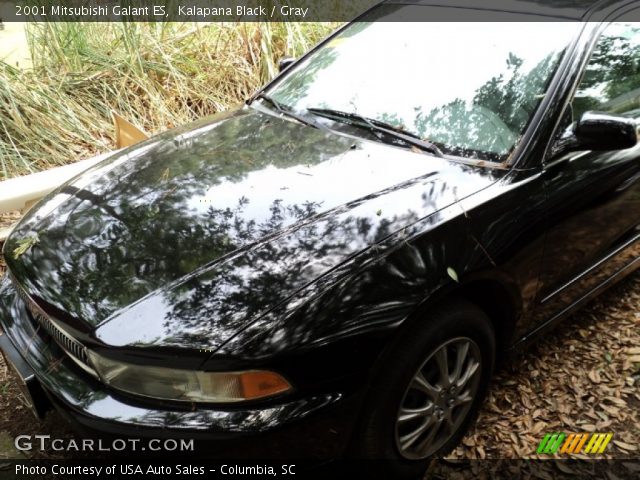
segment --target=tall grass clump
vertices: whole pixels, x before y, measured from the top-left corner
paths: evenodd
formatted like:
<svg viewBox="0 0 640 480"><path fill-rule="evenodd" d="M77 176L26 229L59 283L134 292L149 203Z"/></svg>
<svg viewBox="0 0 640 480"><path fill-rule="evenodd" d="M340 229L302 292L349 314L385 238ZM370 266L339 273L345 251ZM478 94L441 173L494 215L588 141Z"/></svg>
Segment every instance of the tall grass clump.
<svg viewBox="0 0 640 480"><path fill-rule="evenodd" d="M338 25L323 23L221 23L207 24L185 23L39 23L30 25L27 33L33 64L32 69L22 70L0 62L0 180L75 161L114 148L114 134L109 113L114 110L147 132L154 133L239 104L265 82L276 74L278 59L284 56L299 56Z"/></svg>

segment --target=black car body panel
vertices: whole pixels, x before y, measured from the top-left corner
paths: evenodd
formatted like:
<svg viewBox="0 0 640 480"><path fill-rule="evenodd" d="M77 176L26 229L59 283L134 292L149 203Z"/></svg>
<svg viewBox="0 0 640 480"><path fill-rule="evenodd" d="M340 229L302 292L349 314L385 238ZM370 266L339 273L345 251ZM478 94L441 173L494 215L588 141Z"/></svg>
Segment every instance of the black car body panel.
<svg viewBox="0 0 640 480"><path fill-rule="evenodd" d="M358 409L377 361L401 329L424 318L420 314L444 299L467 298L481 307L492 320L501 350L513 349L549 327L605 287L640 266L640 146L614 152L573 152L553 157L552 150L573 94L602 25L586 24L577 30L542 100L514 151L503 164L428 154L359 137L347 129L314 129L279 114L256 101L249 106L159 135L142 144L116 154L49 195L23 219L3 248L11 275L0 286L0 323L57 404L86 427L114 431L130 427L165 432L244 433L260 433L324 413L330 418L317 434L341 448L357 418ZM83 345L107 357L131 363L213 371L237 371L249 368L279 371L296 387L289 395L245 406L200 405L192 409L115 392L80 370L53 341L41 333L27 303L32 301ZM590 2L569 2L576 19L617 11L611 2L589 11ZM37 234L38 243L17 258L11 255L23 239Z"/></svg>
<svg viewBox="0 0 640 480"><path fill-rule="evenodd" d="M253 319L272 308L354 256L401 230L408 235L413 226L453 203L488 186L506 172L489 169L477 169L423 155L319 131L247 108L179 131L161 135L141 145L118 154L55 192L26 216L7 243L7 252L16 248L18 239L38 234L39 244L17 260L8 255L7 263L16 281L43 309L89 337L95 329L95 342L109 346L172 347L212 352ZM56 215L47 214L54 206Z"/></svg>
<svg viewBox="0 0 640 480"><path fill-rule="evenodd" d="M25 315L25 306L5 277L0 288L0 316L18 321L4 323L5 332L11 340L15 354L27 358L48 398L41 399L57 408L80 435L106 435L116 437L164 437L194 439L196 443L196 453L208 458L223 457L315 457L328 458L337 455L343 450L350 431L349 419L357 412L358 399L355 395L335 394L313 395L269 405L257 405L241 408L220 407L195 409L157 404L144 404L111 390L82 372L55 343L45 340ZM245 440L247 436L258 437L258 443L252 443ZM301 435L305 431L315 431L315 436ZM293 437L306 437L295 442L288 440ZM322 416L312 415L321 410Z"/></svg>

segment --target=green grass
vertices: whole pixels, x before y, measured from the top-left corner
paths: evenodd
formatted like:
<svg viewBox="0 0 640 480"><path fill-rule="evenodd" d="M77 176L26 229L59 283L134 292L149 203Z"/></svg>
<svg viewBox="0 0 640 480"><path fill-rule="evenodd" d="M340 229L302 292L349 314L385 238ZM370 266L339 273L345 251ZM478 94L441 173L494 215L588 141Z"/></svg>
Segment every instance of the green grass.
<svg viewBox="0 0 640 480"><path fill-rule="evenodd" d="M27 32L33 64L33 69L21 70L0 62L0 180L72 162L114 148L114 134L109 113L114 110L147 132L155 133L228 108L239 104L276 73L279 57L300 55L335 28L337 24L313 23L266 24L262 23L206 24L184 23L42 23L30 25Z"/></svg>

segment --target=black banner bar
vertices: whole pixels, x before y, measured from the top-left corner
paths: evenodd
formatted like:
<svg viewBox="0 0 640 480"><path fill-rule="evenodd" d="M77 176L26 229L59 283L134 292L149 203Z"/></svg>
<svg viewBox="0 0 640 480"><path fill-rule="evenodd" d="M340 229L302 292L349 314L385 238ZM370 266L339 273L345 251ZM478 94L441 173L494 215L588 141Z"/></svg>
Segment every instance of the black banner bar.
<svg viewBox="0 0 640 480"><path fill-rule="evenodd" d="M387 9L401 10L398 5L425 5L418 11L412 9L410 13L391 16L379 16L380 21L440 22L497 21L602 21L614 17L620 21L640 21L638 6L623 0L607 2L559 0L392 0L385 2L378 0L41 0L0 0L0 21L5 22L76 22L80 21L103 22L115 21L174 22L288 22L349 21L376 5L387 2Z"/></svg>
<svg viewBox="0 0 640 480"><path fill-rule="evenodd" d="M375 5L380 0L184 0L126 0L122 1L106 0L40 0L10 1L0 0L0 17L3 22L23 21L62 22L90 21L95 22L120 21L167 22L277 22L333 21L348 21Z"/></svg>
<svg viewBox="0 0 640 480"><path fill-rule="evenodd" d="M510 480L527 479L574 479L610 478L623 480L640 478L640 459L580 460L576 459L466 460L457 461L433 460L425 470L411 472L398 463L383 460L287 461L258 460L254 461L206 461L189 459L157 461L125 460L120 458L111 460L0 460L0 480L37 480L51 478L70 480L80 480L90 478L100 480L116 480L128 478L195 479L208 480L246 478L260 480L276 478L294 480L339 479L382 479L410 478L430 480L490 478Z"/></svg>

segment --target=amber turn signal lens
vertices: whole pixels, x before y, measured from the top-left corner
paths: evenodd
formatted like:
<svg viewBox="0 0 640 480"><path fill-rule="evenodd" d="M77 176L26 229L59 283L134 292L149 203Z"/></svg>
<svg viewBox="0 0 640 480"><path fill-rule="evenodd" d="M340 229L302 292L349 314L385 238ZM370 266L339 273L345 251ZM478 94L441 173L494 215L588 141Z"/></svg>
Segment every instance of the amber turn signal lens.
<svg viewBox="0 0 640 480"><path fill-rule="evenodd" d="M242 387L242 395L246 400L262 398L282 393L291 389L291 385L282 377L277 373L266 371L249 371L240 374L240 380Z"/></svg>

